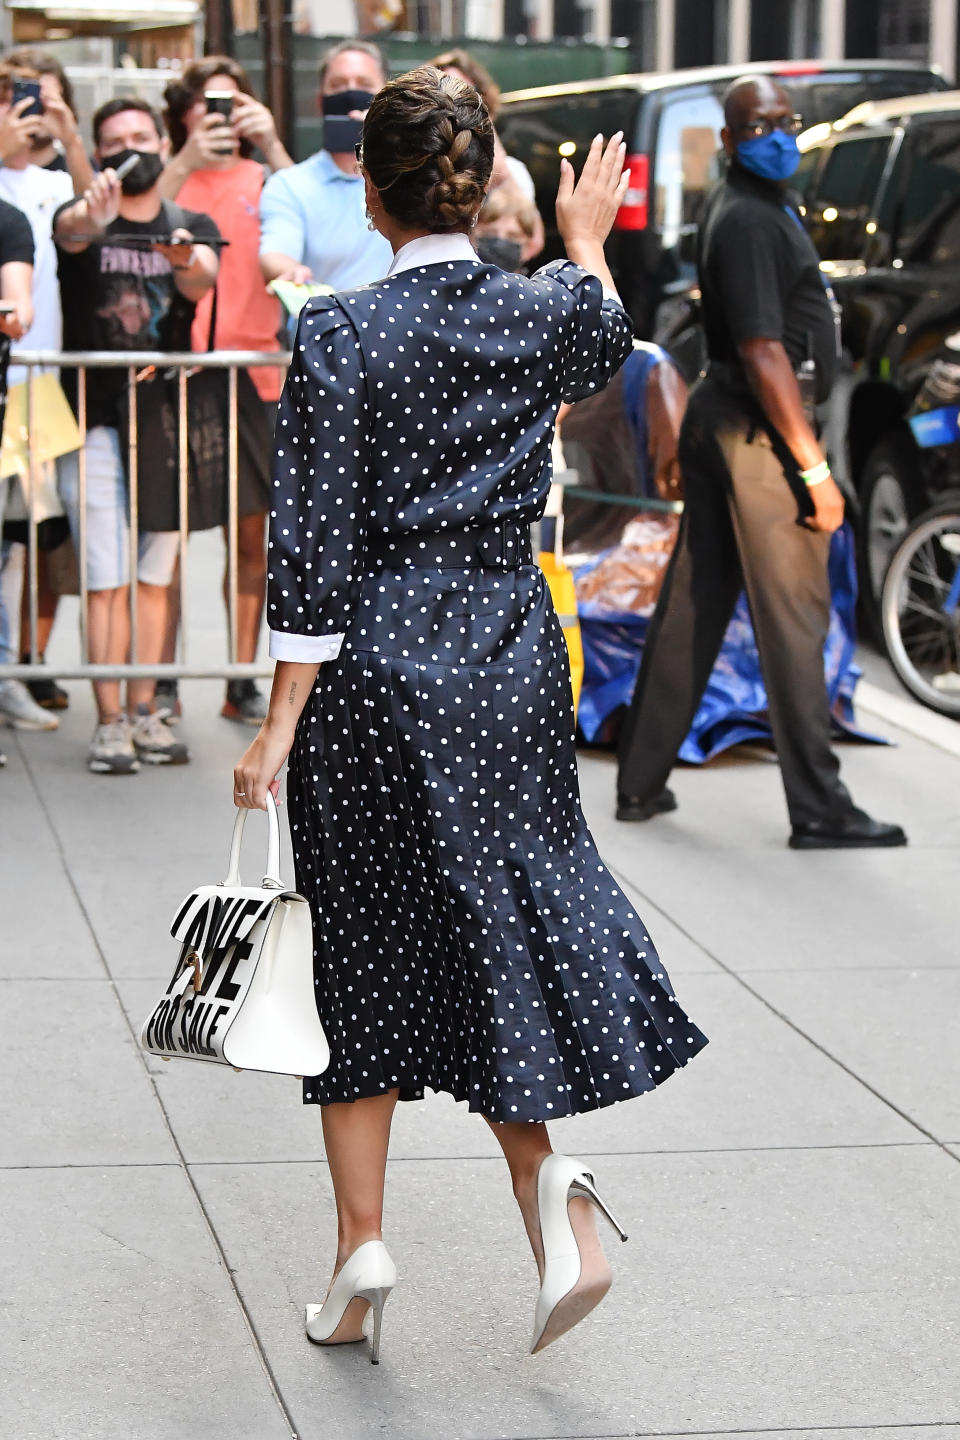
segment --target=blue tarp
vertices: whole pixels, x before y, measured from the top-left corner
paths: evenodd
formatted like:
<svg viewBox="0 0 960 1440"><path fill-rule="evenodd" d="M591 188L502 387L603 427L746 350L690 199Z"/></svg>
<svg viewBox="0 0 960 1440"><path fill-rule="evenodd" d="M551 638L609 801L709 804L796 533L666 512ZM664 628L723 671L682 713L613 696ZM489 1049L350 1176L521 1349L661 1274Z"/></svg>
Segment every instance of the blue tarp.
<svg viewBox="0 0 960 1440"><path fill-rule="evenodd" d="M767 702L752 625L745 596L741 595L725 636L721 651L690 731L680 751L680 759L698 765L745 739L769 741L772 737L767 715ZM592 601L578 605L586 668L578 713L578 723L587 741L613 738L603 727L616 710L629 703L636 680L649 618L633 613L613 613ZM853 662L855 647L855 611L857 588L853 536L847 524L833 536L829 563L833 606L824 657L827 687L836 727L849 737L877 743L885 742L856 728L851 697L861 672ZM577 569L576 578L589 573L603 556Z"/></svg>

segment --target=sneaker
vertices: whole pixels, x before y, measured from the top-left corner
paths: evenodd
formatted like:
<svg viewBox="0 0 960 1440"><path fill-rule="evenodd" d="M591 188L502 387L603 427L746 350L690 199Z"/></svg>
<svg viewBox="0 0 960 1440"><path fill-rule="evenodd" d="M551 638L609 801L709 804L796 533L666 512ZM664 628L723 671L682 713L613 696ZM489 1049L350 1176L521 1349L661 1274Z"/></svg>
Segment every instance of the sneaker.
<svg viewBox="0 0 960 1440"><path fill-rule="evenodd" d="M46 710L65 710L69 708L70 698L68 693L52 679L26 681L26 687L34 700L40 707Z"/></svg>
<svg viewBox="0 0 960 1440"><path fill-rule="evenodd" d="M268 715L268 704L266 698L252 679L228 682L226 699L220 713L224 717L240 723L259 726Z"/></svg>
<svg viewBox="0 0 960 1440"><path fill-rule="evenodd" d="M64 710L69 707L70 699L69 694L51 678L38 678L26 681L26 687L35 702L42 708L48 710ZM21 657L21 663L31 663L29 654ZM45 663L41 660L38 665Z"/></svg>
<svg viewBox="0 0 960 1440"><path fill-rule="evenodd" d="M155 687L155 701L157 713L160 713L163 720L167 725L175 725L182 714L182 705L179 697L178 680L157 680Z"/></svg>
<svg viewBox="0 0 960 1440"><path fill-rule="evenodd" d="M142 706L137 715L132 718L132 741L134 750L141 761L151 764L183 764L189 762L189 754L185 744L177 740L159 712L149 712Z"/></svg>
<svg viewBox="0 0 960 1440"><path fill-rule="evenodd" d="M88 752L88 767L93 773L114 774L125 774L136 773L139 769L139 762L132 741L130 724L126 716L121 716L111 721L100 723L94 733Z"/></svg>
<svg viewBox="0 0 960 1440"><path fill-rule="evenodd" d="M60 723L56 716L41 708L31 696L23 682L15 679L0 680L0 723L10 724L15 729L27 731L45 731L57 729Z"/></svg>

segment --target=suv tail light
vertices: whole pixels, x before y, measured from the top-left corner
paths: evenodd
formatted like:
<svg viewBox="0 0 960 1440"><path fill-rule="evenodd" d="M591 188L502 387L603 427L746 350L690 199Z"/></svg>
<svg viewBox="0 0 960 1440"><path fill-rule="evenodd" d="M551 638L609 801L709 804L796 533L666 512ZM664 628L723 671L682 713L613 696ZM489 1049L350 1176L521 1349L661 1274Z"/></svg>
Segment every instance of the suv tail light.
<svg viewBox="0 0 960 1440"><path fill-rule="evenodd" d="M800 61L798 62L786 62L776 67L775 74L783 76L802 76L823 74L824 66L815 62Z"/></svg>
<svg viewBox="0 0 960 1440"><path fill-rule="evenodd" d="M626 166L630 175L630 182L623 201L614 222L614 228L618 230L641 230L646 228L648 220L648 202L649 160L647 155L627 155Z"/></svg>

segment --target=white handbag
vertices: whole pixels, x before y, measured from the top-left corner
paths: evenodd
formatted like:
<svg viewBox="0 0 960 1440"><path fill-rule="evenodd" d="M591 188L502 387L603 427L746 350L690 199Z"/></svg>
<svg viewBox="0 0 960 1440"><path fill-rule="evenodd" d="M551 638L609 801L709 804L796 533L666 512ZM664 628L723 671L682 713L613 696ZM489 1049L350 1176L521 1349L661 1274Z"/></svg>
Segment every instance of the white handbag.
<svg viewBox="0 0 960 1440"><path fill-rule="evenodd" d="M267 793L268 847L266 874L259 887L242 886L239 875L240 850L247 810L240 808L235 821L227 875L222 884L203 886L186 896L171 927L181 948L171 982L141 1029L142 1048L165 1059L187 1058L247 1069L300 1076L320 1074L329 1064L329 1047L316 1009L311 915L305 898L285 888L279 878L280 832L276 806L272 794Z"/></svg>

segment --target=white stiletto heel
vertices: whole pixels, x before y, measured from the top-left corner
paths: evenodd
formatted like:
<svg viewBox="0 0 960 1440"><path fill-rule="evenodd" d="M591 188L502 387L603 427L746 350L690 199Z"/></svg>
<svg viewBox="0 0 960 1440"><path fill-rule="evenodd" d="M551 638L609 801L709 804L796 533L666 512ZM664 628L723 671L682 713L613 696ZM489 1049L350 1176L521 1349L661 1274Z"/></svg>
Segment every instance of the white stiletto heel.
<svg viewBox="0 0 960 1440"><path fill-rule="evenodd" d="M331 1340L352 1302L357 1299L365 1302L373 1312L373 1332L371 1346L371 1363L379 1364L382 1317L383 1307L397 1279L396 1267L382 1241L369 1241L359 1246L347 1260L339 1272L324 1303L306 1306L306 1334L311 1341L318 1344L358 1343Z"/></svg>
<svg viewBox="0 0 960 1440"><path fill-rule="evenodd" d="M598 1208L624 1241L629 1238L597 1191L593 1174L572 1158L552 1153L541 1164L537 1179L537 1197L543 1253L543 1276L537 1303L531 1354L541 1350L572 1328L596 1306L609 1290L612 1278L606 1266L593 1275L584 1276L581 1253L568 1211L569 1200L580 1197L588 1199Z"/></svg>

